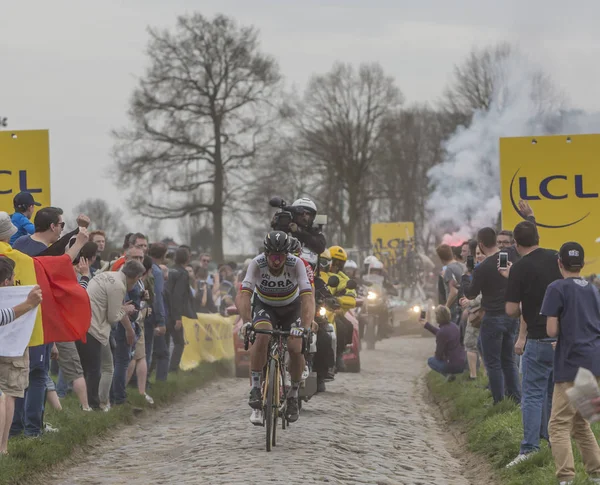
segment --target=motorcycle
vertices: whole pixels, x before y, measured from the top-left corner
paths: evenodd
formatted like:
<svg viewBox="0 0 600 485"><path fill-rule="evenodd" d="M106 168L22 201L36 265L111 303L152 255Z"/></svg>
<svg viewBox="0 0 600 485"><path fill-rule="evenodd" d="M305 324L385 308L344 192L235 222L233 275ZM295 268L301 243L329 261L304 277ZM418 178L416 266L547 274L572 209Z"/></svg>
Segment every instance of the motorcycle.
<svg viewBox="0 0 600 485"><path fill-rule="evenodd" d="M359 308L359 320L364 327L364 337L367 349L374 350L376 341L386 337L389 329L389 314L387 296L382 284L375 281L368 281L367 279L364 291L366 297L362 299L362 303Z"/></svg>

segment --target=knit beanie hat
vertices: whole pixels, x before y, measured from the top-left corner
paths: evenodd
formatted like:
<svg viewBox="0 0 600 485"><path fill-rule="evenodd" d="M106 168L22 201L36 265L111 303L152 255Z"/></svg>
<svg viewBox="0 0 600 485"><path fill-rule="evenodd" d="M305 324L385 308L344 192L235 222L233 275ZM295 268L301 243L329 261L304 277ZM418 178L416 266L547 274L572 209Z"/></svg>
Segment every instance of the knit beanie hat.
<svg viewBox="0 0 600 485"><path fill-rule="evenodd" d="M17 228L14 226L8 213L0 211L0 241L7 241L17 232Z"/></svg>

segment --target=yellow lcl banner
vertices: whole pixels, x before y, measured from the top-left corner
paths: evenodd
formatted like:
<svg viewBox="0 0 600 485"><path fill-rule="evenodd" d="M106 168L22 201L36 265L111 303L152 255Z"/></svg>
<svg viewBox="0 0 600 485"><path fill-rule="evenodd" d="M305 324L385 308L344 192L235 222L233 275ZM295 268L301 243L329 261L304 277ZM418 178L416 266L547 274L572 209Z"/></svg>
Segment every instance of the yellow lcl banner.
<svg viewBox="0 0 600 485"><path fill-rule="evenodd" d="M24 131L0 131L0 211L4 211L10 214L14 213L13 199L16 194L22 191L27 191L31 192L36 202L41 203L41 207L51 206L50 181L49 143L49 130L26 130Z"/></svg>
<svg viewBox="0 0 600 485"><path fill-rule="evenodd" d="M371 232L372 250L374 255L387 266L393 265L396 261L397 256L401 253L403 243L405 250L409 242L414 243L414 222L394 222L392 223L375 223L371 225Z"/></svg>
<svg viewBox="0 0 600 485"><path fill-rule="evenodd" d="M190 370L196 367L202 362L212 362L234 358L233 333L233 327L237 316L224 317L218 314L204 314L198 313L196 319L190 319L184 316L182 322L184 331L185 345L180 365L180 369L185 370Z"/></svg>
<svg viewBox="0 0 600 485"><path fill-rule="evenodd" d="M519 199L527 200L533 210L537 223L542 247L558 250L562 244L568 241L576 241L584 247L586 265L582 274L588 275L600 273L600 242L596 242L600 235L600 135L562 135L556 136L505 138L500 140L500 157L502 212L502 227L511 230L524 219L518 209Z"/></svg>

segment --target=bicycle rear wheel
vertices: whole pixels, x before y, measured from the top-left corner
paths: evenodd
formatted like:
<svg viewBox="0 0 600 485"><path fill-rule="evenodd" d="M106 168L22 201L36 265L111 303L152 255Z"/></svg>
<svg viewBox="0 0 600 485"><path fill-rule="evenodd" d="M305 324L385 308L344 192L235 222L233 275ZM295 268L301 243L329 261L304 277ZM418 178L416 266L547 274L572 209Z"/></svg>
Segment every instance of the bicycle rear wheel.
<svg viewBox="0 0 600 485"><path fill-rule="evenodd" d="M276 371L276 361L272 359L269 362L267 385L267 392L265 409L266 435L266 451L270 453L272 446L272 440L273 434L272 426L274 421L272 413L277 412L277 409L273 409L274 393Z"/></svg>

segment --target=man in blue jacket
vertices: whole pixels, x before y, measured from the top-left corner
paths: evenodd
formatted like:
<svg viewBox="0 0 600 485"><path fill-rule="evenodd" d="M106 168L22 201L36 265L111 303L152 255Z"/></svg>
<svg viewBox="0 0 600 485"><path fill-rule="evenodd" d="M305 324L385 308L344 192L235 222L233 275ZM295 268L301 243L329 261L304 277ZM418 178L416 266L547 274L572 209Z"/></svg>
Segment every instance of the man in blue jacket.
<svg viewBox="0 0 600 485"><path fill-rule="evenodd" d="M18 231L10 238L10 245L12 246L17 239L22 236L34 234L35 230L34 224L30 220L34 212L36 206L41 206L41 204L35 201L31 193L29 192L20 192L14 197L13 202L15 212L11 217L11 221Z"/></svg>

